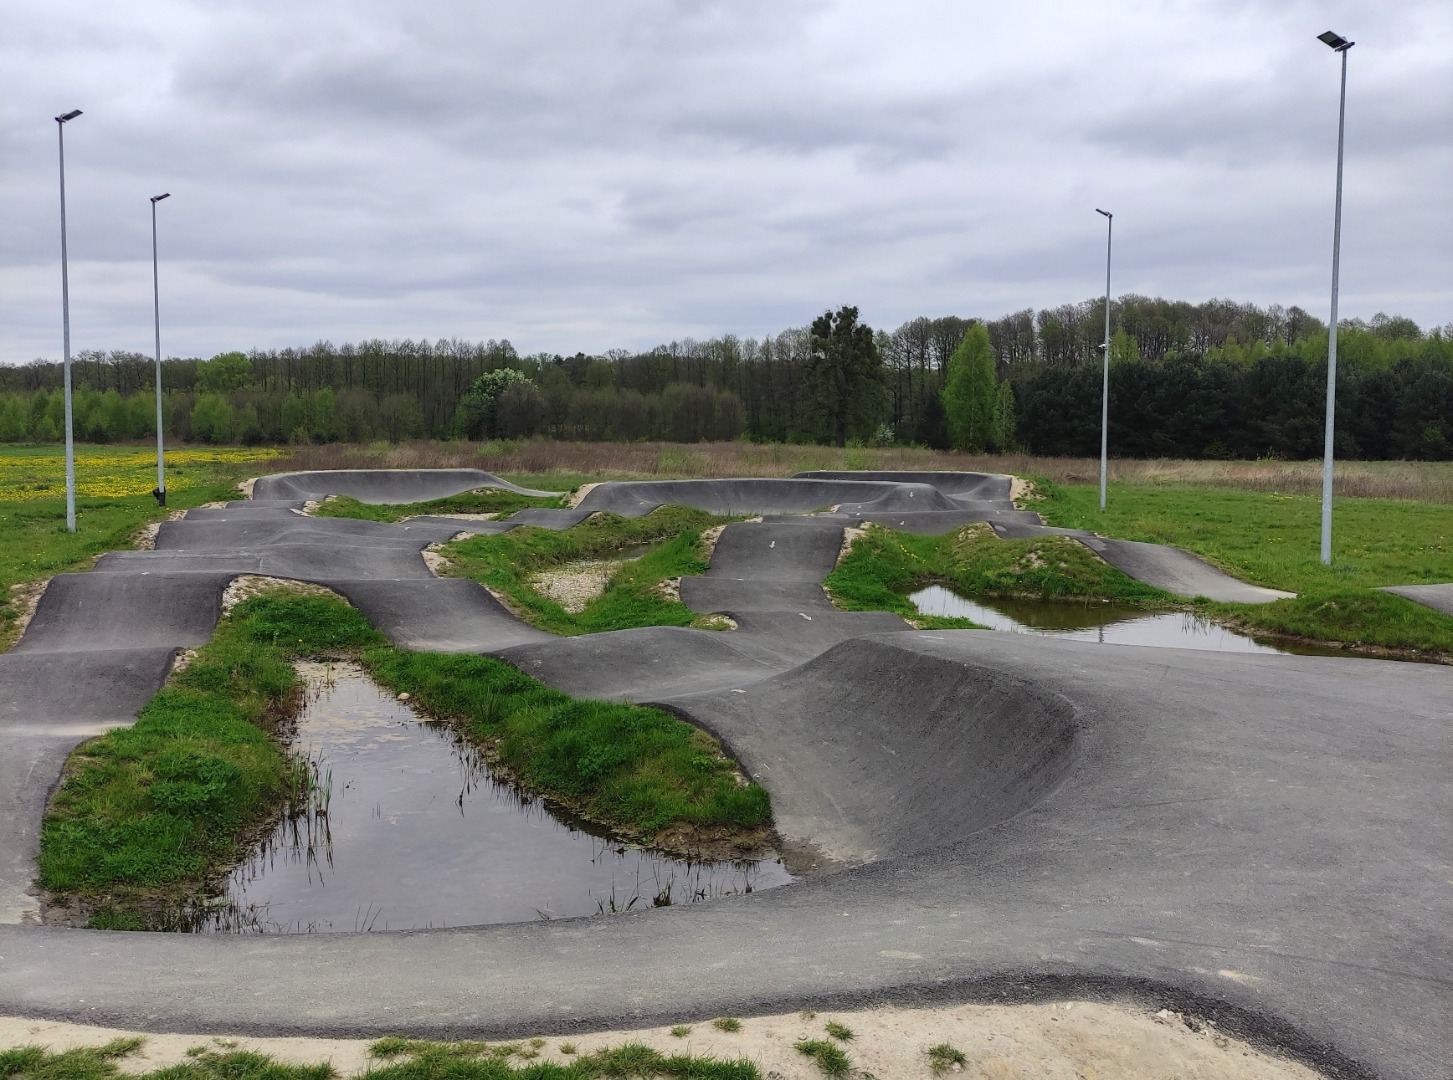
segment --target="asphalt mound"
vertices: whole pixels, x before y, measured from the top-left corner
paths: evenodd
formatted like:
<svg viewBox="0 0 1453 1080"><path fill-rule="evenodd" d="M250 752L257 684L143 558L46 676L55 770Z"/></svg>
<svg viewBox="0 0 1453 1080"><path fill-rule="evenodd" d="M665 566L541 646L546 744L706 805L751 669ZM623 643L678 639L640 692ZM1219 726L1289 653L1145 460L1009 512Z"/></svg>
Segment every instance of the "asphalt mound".
<svg viewBox="0 0 1453 1080"><path fill-rule="evenodd" d="M253 499L260 501L293 501L320 500L330 495L346 495L368 504L395 505L429 501L475 490L490 488L536 497L550 497L559 493L520 487L487 472L469 469L422 469L418 470L325 470L274 474L258 478L253 489Z"/></svg>
<svg viewBox="0 0 1453 1080"><path fill-rule="evenodd" d="M853 511L938 510L954 509L954 504L930 485L832 480L741 478L714 480L682 480L603 483L591 490L579 504L579 509L612 512L625 517L640 517L664 505L682 505L721 515L797 513L810 513L846 503L852 504Z"/></svg>
<svg viewBox="0 0 1453 1080"><path fill-rule="evenodd" d="M898 647L894 637L848 640L789 672L738 690L670 702L726 740L754 778L771 791L777 829L791 847L807 848L828 863L851 865L906 855L963 839L1034 804L1066 775L1073 760L1077 734L1075 710L1068 699L972 659L925 655Z"/></svg>
<svg viewBox="0 0 1453 1080"><path fill-rule="evenodd" d="M1382 590L1422 604L1449 616L1453 616L1453 583L1399 586L1386 587Z"/></svg>

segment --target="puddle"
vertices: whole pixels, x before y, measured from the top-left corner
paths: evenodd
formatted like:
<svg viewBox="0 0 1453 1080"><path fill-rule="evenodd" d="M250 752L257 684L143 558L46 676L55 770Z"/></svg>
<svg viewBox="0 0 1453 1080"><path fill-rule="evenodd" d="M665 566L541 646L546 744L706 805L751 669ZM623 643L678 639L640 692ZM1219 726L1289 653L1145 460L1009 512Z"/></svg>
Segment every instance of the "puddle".
<svg viewBox="0 0 1453 1080"><path fill-rule="evenodd" d="M968 600L941 586L931 586L908 596L922 614L966 618L992 630L1035 634L1100 643L1255 653L1309 653L1341 655L1327 650L1273 647L1218 625L1191 612L1147 613L1142 609L1116 604L1039 601Z"/></svg>
<svg viewBox="0 0 1453 1080"><path fill-rule="evenodd" d="M377 931L524 921L599 914L692 902L783 885L791 880L780 861L689 862L626 846L556 817L542 803L495 779L477 751L445 725L424 721L379 688L356 667L308 664L300 666L309 688L293 746L316 769L316 797L310 813L282 823L248 861L232 872L224 899L181 919L178 928L197 932L278 933Z"/></svg>

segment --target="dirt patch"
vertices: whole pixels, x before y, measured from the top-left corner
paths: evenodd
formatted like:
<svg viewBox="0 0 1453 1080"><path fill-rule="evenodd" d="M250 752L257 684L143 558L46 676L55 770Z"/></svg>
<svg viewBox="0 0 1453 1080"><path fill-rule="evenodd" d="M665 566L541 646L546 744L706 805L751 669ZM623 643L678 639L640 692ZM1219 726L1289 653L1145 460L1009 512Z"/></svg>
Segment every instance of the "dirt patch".
<svg viewBox="0 0 1453 1080"><path fill-rule="evenodd" d="M719 631L729 631L738 629L738 623L730 616L723 613L713 613L700 616L691 623L692 628Z"/></svg>
<svg viewBox="0 0 1453 1080"><path fill-rule="evenodd" d="M155 550L157 536L162 522L149 522L139 530L132 539L132 545L137 550ZM174 521L182 519L186 515L186 510L173 510L168 513L166 521Z"/></svg>
<svg viewBox="0 0 1453 1080"><path fill-rule="evenodd" d="M586 483L582 485L572 493L567 501L567 506L572 509L576 508L593 489L599 486L599 482Z"/></svg>
<svg viewBox="0 0 1453 1080"><path fill-rule="evenodd" d="M320 585L295 580L253 575L241 575L230 582L223 595L222 602L222 615L227 615L240 603L255 596L268 592L283 591L298 595L313 596L324 596L348 602L343 596Z"/></svg>
<svg viewBox="0 0 1453 1080"><path fill-rule="evenodd" d="M7 605L14 613L7 623L0 623L0 650L7 648L20 638L33 617L50 580L49 578L39 581L23 582L12 585Z"/></svg>
<svg viewBox="0 0 1453 1080"><path fill-rule="evenodd" d="M1044 497L1036 488L1033 481L1016 476L1011 476L1011 500L1017 509L1026 509L1025 503L1043 501Z"/></svg>
<svg viewBox="0 0 1453 1080"><path fill-rule="evenodd" d="M708 528L701 533L700 539L705 560L709 563L714 553L715 546L727 525L722 524Z"/></svg>
<svg viewBox="0 0 1453 1080"><path fill-rule="evenodd" d="M553 601L572 614L579 614L594 600L603 595L614 573L622 564L616 560L593 560L568 564L559 568L542 572L531 579L530 585L544 597Z"/></svg>
<svg viewBox="0 0 1453 1080"><path fill-rule="evenodd" d="M858 527L844 527L840 549L835 564L835 568L840 565L850 552L853 544L859 539L867 535L871 524Z"/></svg>
<svg viewBox="0 0 1453 1080"><path fill-rule="evenodd" d="M1321 1074L1219 1032L1211 1022L1165 1010L1157 1013L1133 1003L1070 1001L1021 1005L969 1005L911 1009L887 1006L858 1010L790 1013L742 1019L739 1032L720 1031L708 1020L694 1020L676 1027L608 1031L544 1039L535 1047L523 1031L517 1041L526 1054L539 1053L529 1064L567 1064L581 1055L629 1042L645 1044L664 1053L753 1060L763 1078L821 1078L818 1069L794 1047L800 1040L825 1039L828 1021L846 1026L854 1037L842 1045L857 1075L869 1074L888 1080L928 1080L933 1074L926 1051L942 1043L963 1052L965 1064L947 1073L970 1080L1130 1080L1316 1080ZM361 1075L376 1065L365 1040L149 1034L141 1051L120 1063L124 1072L137 1073L185 1063L191 1047L259 1052L299 1066L329 1062L341 1076ZM20 1018L0 1018L0 1048L39 1044L55 1051L103 1044L114 1038L141 1033Z"/></svg>
<svg viewBox="0 0 1453 1080"><path fill-rule="evenodd" d="M259 477L253 477L241 481L237 484L237 488L243 499L252 499L255 485Z"/></svg>
<svg viewBox="0 0 1453 1080"><path fill-rule="evenodd" d="M415 520L421 517L440 519L471 521L489 521L497 519L502 515L496 511L487 513L433 513L425 515L410 515L399 519L399 524Z"/></svg>

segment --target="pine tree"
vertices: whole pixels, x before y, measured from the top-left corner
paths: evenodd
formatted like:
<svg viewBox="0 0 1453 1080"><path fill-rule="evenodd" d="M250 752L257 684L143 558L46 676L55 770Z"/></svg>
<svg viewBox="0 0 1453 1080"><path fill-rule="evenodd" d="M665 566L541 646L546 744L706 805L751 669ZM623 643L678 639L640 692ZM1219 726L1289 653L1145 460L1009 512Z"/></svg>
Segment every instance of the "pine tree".
<svg viewBox="0 0 1453 1080"><path fill-rule="evenodd" d="M948 361L948 372L942 396L951 446L955 449L976 452L998 448L1002 436L997 421L999 412L993 355L988 330L981 322L970 329Z"/></svg>

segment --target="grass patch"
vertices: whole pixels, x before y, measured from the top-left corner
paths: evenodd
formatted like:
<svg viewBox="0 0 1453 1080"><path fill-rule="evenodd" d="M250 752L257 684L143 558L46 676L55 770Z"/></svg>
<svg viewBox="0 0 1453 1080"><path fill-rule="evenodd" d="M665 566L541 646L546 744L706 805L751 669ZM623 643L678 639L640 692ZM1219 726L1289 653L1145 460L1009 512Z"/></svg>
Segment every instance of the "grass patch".
<svg viewBox="0 0 1453 1080"><path fill-rule="evenodd" d="M852 1070L851 1062L846 1053L836 1043L825 1040L804 1040L794 1044L796 1050L813 1061L824 1075L834 1079L848 1076Z"/></svg>
<svg viewBox="0 0 1453 1080"><path fill-rule="evenodd" d="M484 489L439 499L409 504L367 504L348 496L335 496L324 501L313 511L316 516L388 522L397 522L407 517L448 514L506 514L533 507L562 508L567 504L564 497L539 498L499 489Z"/></svg>
<svg viewBox="0 0 1453 1080"><path fill-rule="evenodd" d="M383 640L356 611L331 598L266 594L243 602L219 625L212 641L141 710L135 726L113 730L73 752L42 826L39 857L40 885L59 900L80 902L97 928L140 929L146 925L145 908L154 900L199 895L241 852L246 838L307 794L307 772L286 753L276 734L292 714L300 686L293 660L376 643Z"/></svg>
<svg viewBox="0 0 1453 1080"><path fill-rule="evenodd" d="M669 1033L672 1037L679 1038L684 1038L690 1035L692 1028L690 1025L677 1025L669 1028Z"/></svg>
<svg viewBox="0 0 1453 1080"><path fill-rule="evenodd" d="M721 1031L728 1033L735 1033L740 1031L742 1027L741 1021L737 1018L731 1017L719 1017L712 1021L713 1027Z"/></svg>
<svg viewBox="0 0 1453 1080"><path fill-rule="evenodd" d="M1111 485L1105 513L1098 510L1098 489L1092 486L1037 483L1045 501L1034 506L1050 525L1094 530L1108 536L1177 546L1198 554L1240 578L1262 586L1309 594L1324 594L1354 588L1453 581L1453 516L1446 505L1394 499L1342 498L1334 504L1332 566L1320 563L1320 499L1316 497L1198 487Z"/></svg>
<svg viewBox="0 0 1453 1080"><path fill-rule="evenodd" d="M962 628L976 625L967 620L920 617L907 594L929 584L943 584L961 595L1054 600L1108 600L1150 606L1165 606L1174 600L1162 591L1134 580L1100 560L1080 544L1065 537L1050 536L1024 540L1000 540L987 525L972 524L942 536L916 536L872 525L853 545L849 554L824 582L837 607L847 610L888 610L909 618L925 628Z"/></svg>
<svg viewBox="0 0 1453 1080"><path fill-rule="evenodd" d="M828 1021L825 1026L825 1030L832 1038L842 1042L846 1042L851 1041L854 1037L854 1032L844 1024L834 1021Z"/></svg>
<svg viewBox="0 0 1453 1080"><path fill-rule="evenodd" d="M663 507L643 517L632 519L600 513L569 529L558 531L524 526L499 535L480 535L448 544L443 551L455 574L476 580L503 596L532 625L556 634L570 635L654 625L678 626L705 625L698 614L663 593L661 583L668 579L705 573L709 565L700 533L725 519L683 507ZM602 594L577 613L567 612L561 605L539 593L530 583L537 574L576 562L606 558L624 550L646 544L658 544L638 559L622 562Z"/></svg>
<svg viewBox="0 0 1453 1080"><path fill-rule="evenodd" d="M1373 651L1383 649L1398 653L1409 651L1446 660L1453 659L1453 619L1432 609L1399 596L1373 590L1344 590L1306 595L1262 605L1248 605L1204 603L1198 606L1221 622L1240 629Z"/></svg>
<svg viewBox="0 0 1453 1080"><path fill-rule="evenodd" d="M940 1043L929 1048L926 1052L934 1075L938 1076L942 1075L954 1066L964 1067L967 1063L967 1059L964 1053L948 1043Z"/></svg>
<svg viewBox="0 0 1453 1080"><path fill-rule="evenodd" d="M1327 567L1320 562L1320 498L1310 496L1174 486L1111 486L1104 515L1099 511L1096 487L1038 484L1046 499L1037 508L1055 525L1093 529L1108 536L1177 546L1196 553L1237 577L1264 586L1297 592L1298 597L1261 605L1200 602L1196 607L1220 622L1245 630L1375 651L1381 649L1434 659L1453 657L1453 620L1423 605L1375 590L1382 585L1453 582L1453 518L1446 506L1403 500L1368 498L1339 498L1334 507L1334 563Z"/></svg>
<svg viewBox="0 0 1453 1080"><path fill-rule="evenodd" d="M363 661L374 678L392 690L411 694L413 703L430 714L456 722L501 766L525 787L561 803L587 819L634 837L655 840L665 831L684 828L708 834L767 828L771 817L766 791L756 784L739 784L736 768L712 736L659 709L616 702L580 700L551 689L503 662L481 656L408 652L385 648L365 651Z"/></svg>
<svg viewBox="0 0 1453 1080"><path fill-rule="evenodd" d="M661 1077L673 1080L761 1080L756 1065L744 1059L728 1060L682 1054L667 1055L635 1042L582 1055L564 1064L532 1061L527 1056L521 1066L510 1063L510 1056L524 1057L518 1047L477 1043L450 1044L419 1040L385 1039L373 1044L374 1055L387 1062L368 1071L373 1080L502 1080L618 1080ZM196 1048L179 1064L144 1072L120 1071L121 1062L140 1048L144 1039L119 1039L102 1047L56 1052L35 1046L0 1051L0 1080L120 1080L122 1076L148 1080L333 1080L337 1074L330 1064L297 1065L283 1064L266 1055L227 1049Z"/></svg>

